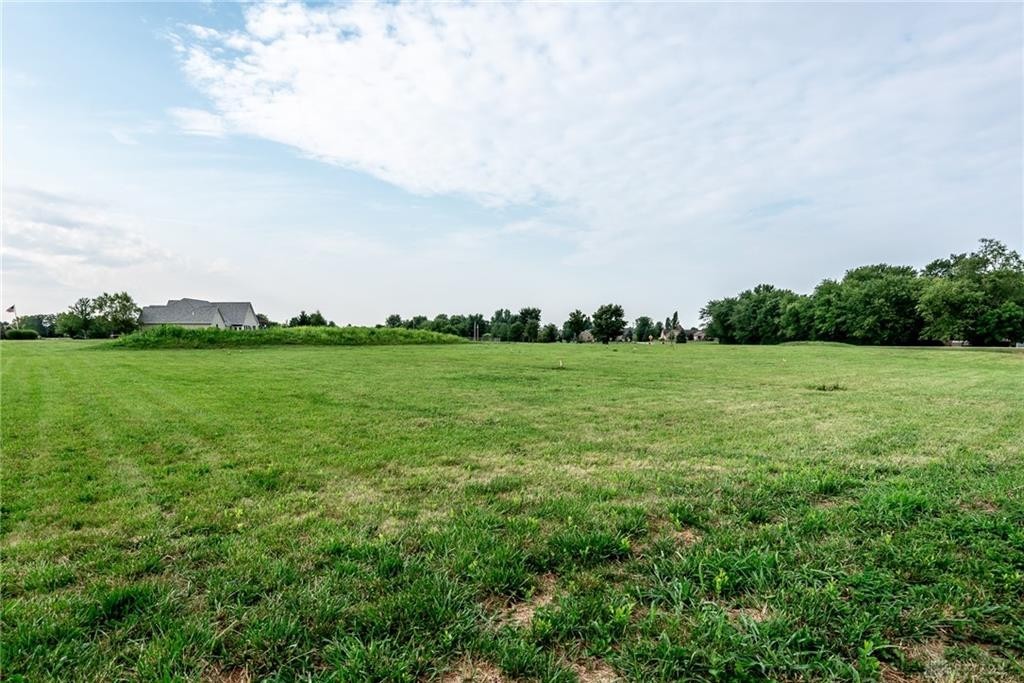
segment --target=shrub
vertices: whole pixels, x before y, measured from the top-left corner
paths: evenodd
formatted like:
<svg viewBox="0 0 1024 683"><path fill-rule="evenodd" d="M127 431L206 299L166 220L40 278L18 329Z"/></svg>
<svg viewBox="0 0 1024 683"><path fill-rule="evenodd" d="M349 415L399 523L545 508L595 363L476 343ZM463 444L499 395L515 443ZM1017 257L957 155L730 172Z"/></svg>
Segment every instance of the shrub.
<svg viewBox="0 0 1024 683"><path fill-rule="evenodd" d="M7 329L4 334L4 338L12 340L27 340L38 339L39 337L38 333L34 330L28 329Z"/></svg>
<svg viewBox="0 0 1024 683"><path fill-rule="evenodd" d="M237 348L270 345L343 345L350 346L460 343L466 341L459 337L423 330L413 330L401 328L329 327L280 327L252 330L235 330L216 328L186 328L168 325L149 329L122 337L110 343L109 346L139 349L179 348L186 349L211 348Z"/></svg>

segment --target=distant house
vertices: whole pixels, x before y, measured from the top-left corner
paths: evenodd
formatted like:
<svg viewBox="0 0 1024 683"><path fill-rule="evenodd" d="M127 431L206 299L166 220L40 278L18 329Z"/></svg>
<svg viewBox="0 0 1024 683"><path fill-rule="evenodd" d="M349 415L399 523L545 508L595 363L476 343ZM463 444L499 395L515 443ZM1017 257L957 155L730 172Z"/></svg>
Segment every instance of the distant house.
<svg viewBox="0 0 1024 683"><path fill-rule="evenodd" d="M255 329L260 326L251 302L216 302L187 298L177 300L169 300L166 305L157 305L145 306L140 317L140 327L145 328L166 325L173 325L192 328L214 327L236 329Z"/></svg>
<svg viewBox="0 0 1024 683"><path fill-rule="evenodd" d="M683 336L685 341L686 335L686 331L679 325L669 328L663 328L658 341L665 342L672 342L676 340L679 335Z"/></svg>
<svg viewBox="0 0 1024 683"><path fill-rule="evenodd" d="M702 329L691 328L690 333L691 338L695 341L706 341L706 331Z"/></svg>
<svg viewBox="0 0 1024 683"><path fill-rule="evenodd" d="M584 330L578 334L577 341L584 343L592 343L595 341L595 337L591 330Z"/></svg>

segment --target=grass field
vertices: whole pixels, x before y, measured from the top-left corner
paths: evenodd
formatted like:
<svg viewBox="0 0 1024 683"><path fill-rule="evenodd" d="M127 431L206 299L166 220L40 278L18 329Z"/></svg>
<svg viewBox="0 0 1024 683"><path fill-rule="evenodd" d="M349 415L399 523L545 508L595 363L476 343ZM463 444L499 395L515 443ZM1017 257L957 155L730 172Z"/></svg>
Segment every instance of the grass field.
<svg viewBox="0 0 1024 683"><path fill-rule="evenodd" d="M395 347L272 347L238 350L119 350L86 342L2 342L2 663L4 680L283 680L750 680L1024 680L1024 354L945 349L886 349L809 345L770 347L479 344Z"/></svg>

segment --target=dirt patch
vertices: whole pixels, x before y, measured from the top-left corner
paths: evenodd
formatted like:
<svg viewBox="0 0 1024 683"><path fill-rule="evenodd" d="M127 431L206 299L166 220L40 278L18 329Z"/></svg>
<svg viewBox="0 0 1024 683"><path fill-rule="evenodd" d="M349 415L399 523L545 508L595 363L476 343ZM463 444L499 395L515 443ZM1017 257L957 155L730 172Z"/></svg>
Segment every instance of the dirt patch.
<svg viewBox="0 0 1024 683"><path fill-rule="evenodd" d="M960 509L964 511L977 511L991 514L999 512L1000 508L992 502L984 500L978 500L961 503Z"/></svg>
<svg viewBox="0 0 1024 683"><path fill-rule="evenodd" d="M1004 659L994 655L983 647L976 649L977 656L967 660L951 660L946 657L948 641L940 637L918 643L912 643L901 646L901 650L908 659L922 666L924 671L910 674L902 672L889 665L883 665L882 680L893 683L911 682L916 683L970 683L1020 681L1024 680L1017 672L1012 670Z"/></svg>
<svg viewBox="0 0 1024 683"><path fill-rule="evenodd" d="M441 683L504 683L508 680L497 667L483 660L476 660L466 657L456 662L454 666L441 677Z"/></svg>
<svg viewBox="0 0 1024 683"><path fill-rule="evenodd" d="M214 667L205 674L202 679L204 683L249 683L253 679L247 670L239 668L223 669L219 667Z"/></svg>
<svg viewBox="0 0 1024 683"><path fill-rule="evenodd" d="M529 625L536 611L552 602L554 598L554 591L557 579L553 574L547 574L539 577L537 586L529 599L512 605L499 616L499 623L520 627L525 627Z"/></svg>
<svg viewBox="0 0 1024 683"><path fill-rule="evenodd" d="M581 683L613 683L624 680L614 671L612 667L600 660L588 660L588 661L573 664L573 668L580 682Z"/></svg>
<svg viewBox="0 0 1024 683"><path fill-rule="evenodd" d="M684 547L694 546L704 538L700 532L690 527L677 528L673 522L663 517L652 517L648 524L648 533L633 541L632 546L633 553L639 556L645 555L653 545L659 541L670 539L675 546Z"/></svg>
<svg viewBox="0 0 1024 683"><path fill-rule="evenodd" d="M760 607L750 607L730 608L724 609L731 620L737 623L741 621L744 617L758 623L762 622L770 618L771 614L768 608L767 604Z"/></svg>
<svg viewBox="0 0 1024 683"><path fill-rule="evenodd" d="M700 533L690 528L684 528L682 529L673 531L671 534L671 538L678 544L686 546L690 546L699 543L703 538Z"/></svg>
<svg viewBox="0 0 1024 683"><path fill-rule="evenodd" d="M911 659L922 663L927 666L931 664L945 662L945 654L946 644L944 640L940 639L934 639L924 642L911 644L902 648L907 657Z"/></svg>
<svg viewBox="0 0 1024 683"><path fill-rule="evenodd" d="M880 673L880 680L884 683L916 683L924 680L923 678L903 673L896 668L888 664L883 664Z"/></svg>

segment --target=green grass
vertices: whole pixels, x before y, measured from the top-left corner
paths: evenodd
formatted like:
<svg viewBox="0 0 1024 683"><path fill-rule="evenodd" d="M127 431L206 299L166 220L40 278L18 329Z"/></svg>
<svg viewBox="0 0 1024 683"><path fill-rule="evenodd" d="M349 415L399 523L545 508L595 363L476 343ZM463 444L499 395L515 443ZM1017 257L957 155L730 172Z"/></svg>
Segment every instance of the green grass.
<svg viewBox="0 0 1024 683"><path fill-rule="evenodd" d="M463 338L430 331L397 328L335 327L302 327L290 328L278 327L247 331L213 328L187 328L176 326L162 326L137 332L108 343L108 347L139 349L167 349L234 348L264 346L297 345L325 346L330 345L353 346L463 343Z"/></svg>
<svg viewBox="0 0 1024 683"><path fill-rule="evenodd" d="M435 681L450 672L552 681L590 680L611 672L629 680L1024 680L1024 354L895 349L802 345L773 347L479 344L378 347L289 347L135 352L84 342L2 343L2 666L4 680Z"/></svg>

